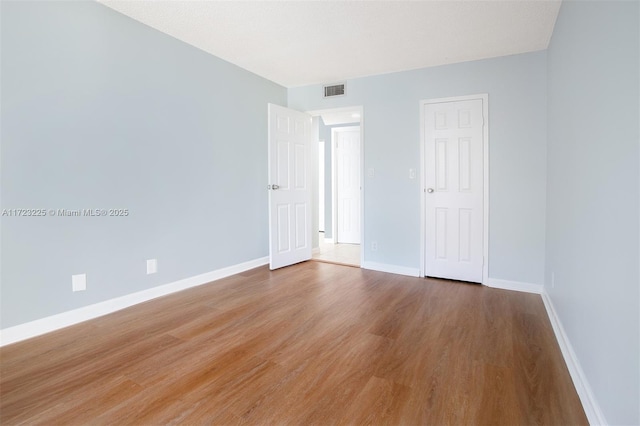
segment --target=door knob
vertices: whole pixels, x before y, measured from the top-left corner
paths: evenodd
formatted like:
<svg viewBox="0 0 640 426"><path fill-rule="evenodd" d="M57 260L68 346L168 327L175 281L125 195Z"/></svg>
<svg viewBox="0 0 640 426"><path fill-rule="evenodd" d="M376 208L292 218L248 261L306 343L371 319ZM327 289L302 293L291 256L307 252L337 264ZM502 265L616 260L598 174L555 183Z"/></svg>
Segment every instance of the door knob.
<svg viewBox="0 0 640 426"><path fill-rule="evenodd" d="M434 191L434 189L432 188L427 188L427 192L429 193L433 193Z"/></svg>
<svg viewBox="0 0 640 426"><path fill-rule="evenodd" d="M274 184L270 187L274 190L275 190L279 189L279 185L275 184Z"/></svg>

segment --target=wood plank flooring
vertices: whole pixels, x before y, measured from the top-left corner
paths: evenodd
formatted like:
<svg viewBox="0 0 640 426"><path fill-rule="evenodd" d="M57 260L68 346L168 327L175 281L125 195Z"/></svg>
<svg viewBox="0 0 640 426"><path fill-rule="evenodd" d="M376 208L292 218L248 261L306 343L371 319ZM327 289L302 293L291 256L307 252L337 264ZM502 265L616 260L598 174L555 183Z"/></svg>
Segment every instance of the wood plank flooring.
<svg viewBox="0 0 640 426"><path fill-rule="evenodd" d="M272 272L264 267L132 307L122 311L0 349L0 424L66 425L245 424L310 425L350 424L429 425L575 425L588 424L539 296L441 280L413 278L317 262L308 262Z"/></svg>

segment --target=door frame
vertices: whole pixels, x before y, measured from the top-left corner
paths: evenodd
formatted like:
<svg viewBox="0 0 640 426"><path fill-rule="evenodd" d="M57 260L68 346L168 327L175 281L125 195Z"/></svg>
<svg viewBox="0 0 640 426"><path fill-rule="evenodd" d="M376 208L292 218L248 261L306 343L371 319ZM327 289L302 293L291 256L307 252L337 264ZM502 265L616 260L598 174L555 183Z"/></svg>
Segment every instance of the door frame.
<svg viewBox="0 0 640 426"><path fill-rule="evenodd" d="M426 176L426 142L425 121L424 117L426 106L432 104L473 100L482 100L483 127L483 237L483 261L482 284L488 283L489 259L489 169L490 164L489 159L489 120L488 93L483 94L470 95L420 100L420 175L421 197L420 234L420 276L425 277L427 272L425 259L426 253Z"/></svg>
<svg viewBox="0 0 640 426"><path fill-rule="evenodd" d="M362 214L363 204L362 200L363 188L362 182L363 176L362 169L363 165L362 160L362 145L361 126L344 126L340 127L333 127L331 130L331 157L332 173L331 179L332 195L332 233L333 239L336 244L338 243L338 226L337 222L338 218L337 175L337 165L336 134L341 131L358 130L360 139L360 150L359 154L360 170L360 189L359 193L360 211L360 240L358 244L361 246L361 252L362 250L363 231L362 224Z"/></svg>

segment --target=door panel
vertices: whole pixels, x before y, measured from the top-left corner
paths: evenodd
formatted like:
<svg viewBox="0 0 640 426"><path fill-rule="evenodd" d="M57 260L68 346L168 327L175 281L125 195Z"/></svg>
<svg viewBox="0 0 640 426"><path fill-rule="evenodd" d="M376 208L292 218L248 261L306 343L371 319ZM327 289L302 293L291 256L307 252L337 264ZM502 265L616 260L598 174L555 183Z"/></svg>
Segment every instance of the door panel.
<svg viewBox="0 0 640 426"><path fill-rule="evenodd" d="M484 223L483 212L484 176L483 105L481 99L427 104L424 110L425 157L426 211L426 242L425 275L474 282L482 282L483 262L483 229Z"/></svg>
<svg viewBox="0 0 640 426"><path fill-rule="evenodd" d="M311 117L307 114L275 105L269 104L269 147L268 151L269 163L269 208L270 268L274 269L311 259L311 208L310 167Z"/></svg>
<svg viewBox="0 0 640 426"><path fill-rule="evenodd" d="M360 244L361 235L360 216L361 203L360 198L361 189L360 178L360 129L356 128L336 130L336 176L337 182L336 186L337 198L337 230L336 243L343 243Z"/></svg>
<svg viewBox="0 0 640 426"><path fill-rule="evenodd" d="M308 213L308 207L306 203L297 203L295 206L295 215L296 213L295 222L296 227L295 238L296 243L295 248L298 249L303 249L310 245L307 236L307 229L308 225L307 221Z"/></svg>

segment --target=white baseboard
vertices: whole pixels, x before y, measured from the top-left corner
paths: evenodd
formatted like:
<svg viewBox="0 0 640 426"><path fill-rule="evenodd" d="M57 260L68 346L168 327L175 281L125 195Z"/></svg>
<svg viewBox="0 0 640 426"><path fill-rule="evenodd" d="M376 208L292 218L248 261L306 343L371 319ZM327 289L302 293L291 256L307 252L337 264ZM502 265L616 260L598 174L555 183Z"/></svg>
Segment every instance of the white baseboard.
<svg viewBox="0 0 640 426"><path fill-rule="evenodd" d="M167 284L123 296L69 311L15 326L0 330L0 347L53 331L114 312L146 301L193 287L201 285L268 264L269 258L263 257L184 279Z"/></svg>
<svg viewBox="0 0 640 426"><path fill-rule="evenodd" d="M390 273L409 276L415 277L419 277L420 273L418 268L413 268L401 266L385 264L373 262L366 261L360 266L364 269L374 270L377 271Z"/></svg>
<svg viewBox="0 0 640 426"><path fill-rule="evenodd" d="M482 283L489 287L531 293L538 294L542 294L544 289L543 285L521 282L498 279L493 278L489 278Z"/></svg>
<svg viewBox="0 0 640 426"><path fill-rule="evenodd" d="M553 304L547 292L543 289L541 295L553 329L564 359L579 397L588 420L591 425L606 425L608 424L593 393L576 355L560 321Z"/></svg>
<svg viewBox="0 0 640 426"><path fill-rule="evenodd" d="M318 247L316 247L312 249L312 255L316 255L320 254L320 248Z"/></svg>

